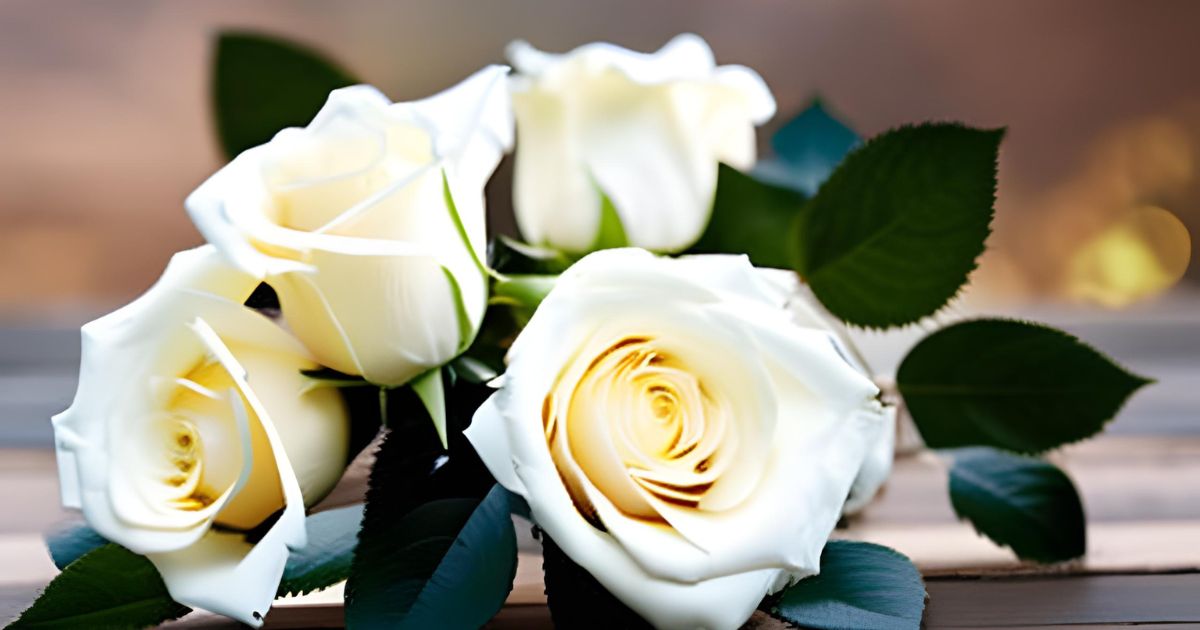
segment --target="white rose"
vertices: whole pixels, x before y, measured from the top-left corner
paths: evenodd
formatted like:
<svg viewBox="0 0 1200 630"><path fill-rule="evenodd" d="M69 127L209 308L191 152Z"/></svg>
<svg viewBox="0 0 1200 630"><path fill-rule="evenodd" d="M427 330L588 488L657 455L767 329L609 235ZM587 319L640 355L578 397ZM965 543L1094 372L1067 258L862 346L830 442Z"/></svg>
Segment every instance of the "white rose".
<svg viewBox="0 0 1200 630"><path fill-rule="evenodd" d="M865 361L856 350L845 325L829 317L808 288L801 282L796 274L789 270L761 268L757 270L764 279L775 284L786 297L786 307L796 323L802 326L826 330L835 337L840 353L844 359L862 373L869 374ZM861 469L853 482L844 510L845 515L859 512L870 503L889 476L894 462L896 431L894 415L870 449ZM894 414L895 408L889 408L889 413Z"/></svg>
<svg viewBox="0 0 1200 630"><path fill-rule="evenodd" d="M498 482L528 500L534 519L567 555L635 611L659 628L736 628L748 618L765 594L819 570L820 553L839 517L855 478L891 415L877 400L878 388L848 362L824 323L797 323L784 307L788 297L778 284L766 280L741 256L706 256L667 260L633 248L592 253L566 271L512 345L500 389L478 411L467 435Z"/></svg>
<svg viewBox="0 0 1200 630"><path fill-rule="evenodd" d="M475 335L486 307L487 285L480 259L486 241L483 187L513 138L504 67L492 65L445 92L420 101L393 104L373 87L357 86L336 90L308 127L285 129L267 144L245 151L196 190L185 203L199 230L239 268L268 282L278 293L287 324L323 365L384 385L397 385L456 356Z"/></svg>
<svg viewBox="0 0 1200 630"><path fill-rule="evenodd" d="M601 190L612 200L630 245L658 251L680 251L695 242L708 224L720 161L745 170L755 161L754 125L767 121L776 112L773 97L758 73L741 66L716 66L711 50L698 35L680 35L653 54L639 53L605 43L592 43L561 55L542 52L521 41L511 44L507 53L518 74L510 82L520 144L516 157L514 199L517 223L528 242L580 253L594 248L600 223Z"/></svg>
<svg viewBox="0 0 1200 630"><path fill-rule="evenodd" d="M180 603L223 614L257 627L273 599L290 549L306 545L305 509L327 495L342 474L348 457L349 421L344 402L335 389L317 387L299 371L318 367L305 348L270 320L241 304L259 281L230 267L210 245L176 254L157 284L135 302L84 326L80 383L72 407L53 418L63 504L81 510L90 526L106 538L148 557L157 567L172 597ZM240 532L257 527L283 511L257 543L248 542Z"/></svg>

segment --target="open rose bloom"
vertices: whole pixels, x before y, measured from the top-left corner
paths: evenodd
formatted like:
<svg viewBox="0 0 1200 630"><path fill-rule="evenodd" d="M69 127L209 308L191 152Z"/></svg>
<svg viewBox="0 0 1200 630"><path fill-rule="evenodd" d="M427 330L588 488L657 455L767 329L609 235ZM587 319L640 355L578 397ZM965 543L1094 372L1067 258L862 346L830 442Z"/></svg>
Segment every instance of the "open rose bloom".
<svg viewBox="0 0 1200 630"><path fill-rule="evenodd" d="M791 293L737 255L660 259L640 249L592 253L565 272L511 347L499 389L478 411L467 435L499 482L528 501L534 519L566 554L636 612L659 628L736 628L746 620L765 595L819 570L819 557L855 483L874 489L885 472L865 465L891 429L892 411L880 404L878 387L856 368L826 321L785 309Z"/></svg>
<svg viewBox="0 0 1200 630"><path fill-rule="evenodd" d="M891 470L894 413L843 337L790 271L756 269L735 245L731 255L659 256L687 250L708 228L721 163L749 171L755 160L755 127L774 115L775 101L760 76L744 66L718 65L704 40L684 34L652 54L592 43L560 56L518 42L508 49L514 68L488 66L429 99L395 103L366 84L334 90L308 126L284 129L228 162L185 199L186 210L209 245L176 254L158 283L134 302L84 326L80 383L71 407L53 419L64 506L80 509L94 531L154 563L173 601L261 626L287 569L286 589L301 581L309 591L347 580L347 618L355 624L478 626L502 607L518 560L508 490L527 501L532 518L564 554L642 618L659 628L736 629L770 595L820 571L821 554L840 516L866 505ZM306 511L332 491L350 459L350 428L375 430L381 418L390 436L376 456L365 519L306 529ZM514 211L526 242L488 251L484 189L516 136ZM263 282L277 293L280 312L269 317L245 304ZM366 413L343 388L364 387L380 401ZM313 532L317 559L286 564ZM422 509L455 493L451 508ZM435 430L445 452L422 444ZM458 438L465 432L486 470Z"/></svg>
<svg viewBox="0 0 1200 630"><path fill-rule="evenodd" d="M271 606L290 549L306 545L305 510L325 496L341 476L348 459L349 421L345 404L336 390L318 387L300 371L319 367L304 347L268 318L241 305L258 281L229 266L210 245L175 255L160 281L138 300L83 327L83 353L79 388L71 407L53 419L64 506L81 509L89 525L104 537L152 560L176 602L213 611L257 627ZM268 524L262 537L247 538L247 533Z"/></svg>
<svg viewBox="0 0 1200 630"><path fill-rule="evenodd" d="M383 385L396 386L448 361L464 349L482 320L487 298L486 275L480 265L486 239L483 188L513 137L504 66L489 66L440 94L415 102L393 103L377 90L364 84L336 90L308 127L284 129L269 142L244 152L202 185L187 199L187 208L200 231L238 268L269 283L276 290L288 325L323 365Z"/></svg>

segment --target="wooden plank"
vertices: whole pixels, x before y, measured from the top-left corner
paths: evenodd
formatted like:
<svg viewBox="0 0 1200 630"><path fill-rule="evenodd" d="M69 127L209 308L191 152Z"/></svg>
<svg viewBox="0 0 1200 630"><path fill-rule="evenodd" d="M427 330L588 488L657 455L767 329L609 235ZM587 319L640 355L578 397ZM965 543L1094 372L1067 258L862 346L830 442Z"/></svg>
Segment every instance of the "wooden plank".
<svg viewBox="0 0 1200 630"><path fill-rule="evenodd" d="M1105 522L1163 520L1188 520L1200 518L1200 483L1170 483L1169 480L1200 479L1200 439L1102 436L1096 439L1073 445L1051 454L1050 458L1067 471L1078 487L1090 522ZM893 473L880 496L858 517L853 520L853 525L951 523L958 521L949 502L946 460L933 453L902 457L896 462Z"/></svg>
<svg viewBox="0 0 1200 630"><path fill-rule="evenodd" d="M936 579L928 581L929 601L925 618L927 627L1011 627L1067 624L1200 623L1200 573L1172 575L1101 575L1058 578Z"/></svg>
<svg viewBox="0 0 1200 630"><path fill-rule="evenodd" d="M0 627L7 626L9 622L15 619L38 596L43 584L0 584Z"/></svg>
<svg viewBox="0 0 1200 630"><path fill-rule="evenodd" d="M837 532L836 537L874 542L893 548L909 556L926 576L950 575L971 576L1000 574L1060 574L1149 573L1200 569L1200 520L1181 521L1137 521L1088 523L1088 554L1080 560L1052 565L1041 565L1019 562L1009 549L998 546L978 534L967 523L884 525L867 525Z"/></svg>
<svg viewBox="0 0 1200 630"><path fill-rule="evenodd" d="M929 596L926 627L1004 627L1053 624L1152 622L1156 623L1200 622L1200 572L1157 574L988 576L967 578L962 576L927 576ZM540 572L540 557L535 554L521 554L516 582L505 609L490 628L550 627ZM342 584L318 593L280 600L268 617L268 628L341 627ZM14 617L37 595L37 586L0 585L0 620ZM195 613L167 628L234 628L238 625L208 613ZM766 628L772 624L760 619L753 627Z"/></svg>
<svg viewBox="0 0 1200 630"><path fill-rule="evenodd" d="M927 628L1035 628L1069 625L1073 628L1133 624L1170 625L1176 629L1182 624L1200 624L1200 573L1161 575L1132 575L983 579L931 579L927 584L929 598L923 625ZM309 605L276 608L267 618L266 627L277 630L301 628L342 628L340 607ZM540 604L507 605L487 627L493 630L553 629L548 609ZM239 626L211 615L194 615L180 623L170 624L171 628L235 628ZM758 612L742 630L774 630L789 627Z"/></svg>
<svg viewBox="0 0 1200 630"><path fill-rule="evenodd" d="M0 497L4 498L5 506L0 513L0 534L42 532L71 516L60 505L57 471L53 452L37 449L0 449Z"/></svg>
<svg viewBox="0 0 1200 630"><path fill-rule="evenodd" d="M1089 514L1089 554L1084 561L1047 567L1020 564L1008 550L998 548L956 519L948 503L944 465L933 455L902 458L883 496L837 536L884 543L909 555L930 579L930 626L1001 626L1064 623L1193 622L1197 570L1200 566L1200 487L1179 480L1200 478L1200 438L1105 437L1062 450L1053 456L1076 479ZM42 544L40 533L69 515L59 508L53 454L44 450L0 449L0 496L19 507L0 514L0 622L17 615L56 572ZM517 582L507 607L491 626L497 628L548 627L537 546L528 536L528 525L522 522ZM282 602L269 619L269 627L336 627L340 622L340 591L335 590ZM369 458L360 459L322 508L360 500ZM213 615L195 614L173 627L237 627ZM1009 614L1017 598L1033 598L1021 615ZM769 620L757 619L755 628L771 627Z"/></svg>
<svg viewBox="0 0 1200 630"><path fill-rule="evenodd" d="M875 542L894 548L910 557L926 576L1053 575L1071 575L1129 573L1155 573L1200 570L1200 521L1144 521L1089 524L1089 553L1083 560L1048 566L1018 562L1009 550L998 547L978 535L966 524L903 526L875 526L839 531L837 537ZM38 534L0 535L0 556L6 560L0 566L0 586L40 584L51 580L57 572ZM509 602L518 604L542 603L541 560L537 550L520 552L516 583ZM312 599L298 598L297 603L311 603Z"/></svg>

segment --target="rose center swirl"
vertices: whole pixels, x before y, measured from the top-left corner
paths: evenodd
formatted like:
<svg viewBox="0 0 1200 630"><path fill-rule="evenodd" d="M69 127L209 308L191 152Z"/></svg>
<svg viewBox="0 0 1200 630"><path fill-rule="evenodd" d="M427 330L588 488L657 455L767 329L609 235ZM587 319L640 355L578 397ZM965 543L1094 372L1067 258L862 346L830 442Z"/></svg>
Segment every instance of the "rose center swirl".
<svg viewBox="0 0 1200 630"><path fill-rule="evenodd" d="M164 481L171 488L175 489L179 495L171 501L173 506L182 510L196 510L208 506L213 500L200 488L203 477L203 451L201 438L198 429L192 421L181 417L175 417L168 421L165 453L169 463Z"/></svg>
<svg viewBox="0 0 1200 630"><path fill-rule="evenodd" d="M236 472L219 472L206 461L215 455L206 451L206 443L213 442L223 451L235 449L238 442L236 422L227 395L234 383L220 364L205 360L181 377L172 379L175 389L166 407L155 423L158 443L151 443L153 472L158 495L170 509L191 512L206 509L236 480Z"/></svg>
<svg viewBox="0 0 1200 630"><path fill-rule="evenodd" d="M581 474L623 513L638 518L662 520L653 502L660 501L687 508L698 508L706 493L717 483L737 441L725 439L731 420L727 408L713 396L704 383L680 358L656 346L650 337L626 336L595 355L576 378L560 379L544 404L543 419L546 438L569 492L583 515L593 521L596 515L569 460L573 460Z"/></svg>

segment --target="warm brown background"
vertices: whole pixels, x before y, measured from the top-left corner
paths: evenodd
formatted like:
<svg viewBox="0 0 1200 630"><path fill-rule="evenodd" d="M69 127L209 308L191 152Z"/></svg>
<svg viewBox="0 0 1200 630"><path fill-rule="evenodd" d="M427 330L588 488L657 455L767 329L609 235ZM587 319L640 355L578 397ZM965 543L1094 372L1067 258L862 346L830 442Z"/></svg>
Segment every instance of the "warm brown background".
<svg viewBox="0 0 1200 630"><path fill-rule="evenodd" d="M257 28L315 44L399 101L426 95L501 57L505 43L520 36L545 49L562 50L599 38L650 51L680 31L695 31L708 39L721 62L747 64L759 70L774 90L783 112L792 112L818 91L856 128L868 135L909 120L955 119L982 126L1010 126L1002 157L999 212L994 250L976 281L987 294L1010 298L1058 296L1063 260L1081 242L1132 203L1152 203L1170 209L1200 235L1200 74L1200 2L1129 2L1069 0L872 2L767 0L469 2L460 0L201 2L0 0L0 319L11 321L57 318L70 323L129 299L153 281L172 252L200 242L181 207L183 197L220 164L209 118L207 88L211 35L222 27ZM495 225L510 225L500 210Z"/></svg>
<svg viewBox="0 0 1200 630"><path fill-rule="evenodd" d="M1165 296L1118 312L1062 304L1064 271L1084 243L1134 206L1153 203L1175 213L1200 234L1200 1L1016 0L823 0L520 0L300 1L0 0L0 499L0 625L16 616L55 572L41 546L41 533L60 520L48 417L66 408L75 389L79 358L78 323L133 297L153 281L172 252L200 242L180 206L185 195L220 164L210 125L206 89L211 36L220 27L257 28L316 44L396 99L421 97L451 84L485 63L499 61L504 44L518 36L555 51L601 38L648 51L685 29L707 37L722 62L752 65L764 75L787 114L818 92L865 135L908 121L955 118L979 126L1009 125L1003 152L997 228L973 293L996 310L1051 322L1083 337L1130 368L1160 381L1136 395L1106 435L1052 456L1073 476L1089 513L1089 558L1081 565L1051 569L1100 575L1015 577L1011 554L984 541L955 519L945 493L945 472L929 456L901 459L884 496L849 533L903 550L930 574L927 627L1065 624L1192 623L1200 619L1197 597L1200 541L1200 288L1193 242L1190 283ZM913 326L897 334L862 336L860 345L878 371L887 375L924 329ZM320 617L294 608L271 615L273 627L309 627ZM546 624L544 608L507 608L498 627L530 627L530 609ZM519 580L517 592L541 594L536 557ZM511 229L504 199L494 199L495 227ZM949 570L967 573L966 580L931 576ZM186 627L229 627L201 619ZM1010 577L976 579L979 572Z"/></svg>

